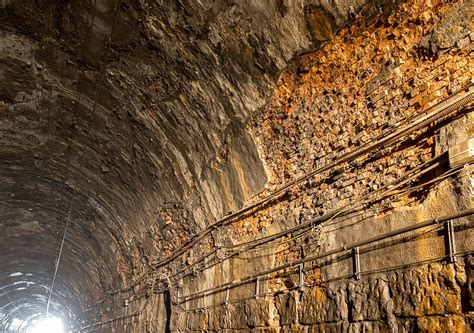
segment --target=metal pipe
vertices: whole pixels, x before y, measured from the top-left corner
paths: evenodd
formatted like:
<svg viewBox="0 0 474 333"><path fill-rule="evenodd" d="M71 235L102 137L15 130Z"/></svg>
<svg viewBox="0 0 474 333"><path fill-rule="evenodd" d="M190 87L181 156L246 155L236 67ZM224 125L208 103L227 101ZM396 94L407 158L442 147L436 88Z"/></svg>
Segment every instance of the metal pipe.
<svg viewBox="0 0 474 333"><path fill-rule="evenodd" d="M455 252L455 242L454 229L453 222L454 221L450 220L445 223L448 236L448 253L451 264L456 262L456 258L454 254Z"/></svg>
<svg viewBox="0 0 474 333"><path fill-rule="evenodd" d="M255 298L257 299L259 298L260 286L260 276L257 276L256 280L255 289ZM227 290L229 289L228 287Z"/></svg>
<svg viewBox="0 0 474 333"><path fill-rule="evenodd" d="M356 280L359 280L361 276L360 273L361 272L360 265L359 247L357 246L353 248L353 258L354 272L354 276Z"/></svg>
<svg viewBox="0 0 474 333"><path fill-rule="evenodd" d="M366 200L354 206L354 204L346 206L325 214L310 221L285 230L283 230L275 234L263 237L250 241L225 247L225 249L230 250L234 248L246 246L246 250L254 248L263 244L271 242L286 235L313 225L317 223L323 223L327 220L336 216L336 215L340 217L345 216L345 213L340 213L345 210L349 213L358 206L362 206L380 198L375 198L370 200ZM385 190L387 190L380 195L385 196L396 188L424 174L441 165L441 163L437 162L418 173L402 181L394 187L398 179L375 191L369 193L362 197L360 200L368 198L376 193ZM192 264L184 267L170 277L174 277L185 271L188 268L214 254L217 250L213 250L207 254L202 256ZM440 157L440 154L434 158L427 162L426 162L410 171L411 173L417 171L424 166L430 164ZM227 260L239 254L242 250L237 251L239 252L235 252L225 258ZM183 279L193 273L187 273L182 276ZM205 266L202 270L206 269L211 266Z"/></svg>
<svg viewBox="0 0 474 333"><path fill-rule="evenodd" d="M445 259L445 256L441 256L443 257L431 258L431 259L408 264L407 265L395 266L383 269L372 270L366 271L361 271L360 274L365 275L398 269L404 268L417 265L426 264L432 262L434 262ZM204 307L198 307L186 309L186 312L188 312L206 309L212 307L216 307L221 305L225 303L220 302ZM230 301L233 303L236 303L252 299L255 297L246 297L238 299ZM466 252L462 252L453 254L456 256L469 255L474 253L471 250ZM298 288L296 287L286 289L287 292ZM272 292L268 292L263 295L271 295L275 293L274 291ZM352 275L346 275L341 278L350 278ZM314 283L309 285L310 287L315 285Z"/></svg>
<svg viewBox="0 0 474 333"><path fill-rule="evenodd" d="M254 203L224 217L209 226L199 233L191 237L189 241L171 256L161 261L145 272L127 287L119 290L112 291L109 295L128 291L140 282L153 271L170 263L185 253L217 227L225 225L236 217L266 203L289 188L305 181L317 174L329 170L338 165L355 159L381 147L392 143L402 137L410 134L422 128L447 116L461 107L473 101L473 84L470 84L461 91L450 96L446 99L429 108L426 112L431 111L431 112L408 126L383 137L374 143L368 145L364 145L352 152L349 152L333 162L314 170L295 180L288 182L276 190L266 197Z"/></svg>
<svg viewBox="0 0 474 333"><path fill-rule="evenodd" d="M301 293L304 289L304 264L302 263L298 265L299 267L299 291L301 291Z"/></svg>
<svg viewBox="0 0 474 333"><path fill-rule="evenodd" d="M266 270L257 274L247 276L237 280L219 285L219 286L203 290L187 296L182 296L182 303L200 296L199 295L204 296L211 292L213 293L221 291L227 288L231 288L248 283L262 276L307 262L316 260L342 252L346 252L352 248L364 246L372 243L405 233L436 224L443 223L449 220L453 220L474 214L474 208L470 208L465 210L440 217L431 219L417 224L412 225L377 236L361 241L350 244L321 254L315 255L289 263L284 264L271 269Z"/></svg>

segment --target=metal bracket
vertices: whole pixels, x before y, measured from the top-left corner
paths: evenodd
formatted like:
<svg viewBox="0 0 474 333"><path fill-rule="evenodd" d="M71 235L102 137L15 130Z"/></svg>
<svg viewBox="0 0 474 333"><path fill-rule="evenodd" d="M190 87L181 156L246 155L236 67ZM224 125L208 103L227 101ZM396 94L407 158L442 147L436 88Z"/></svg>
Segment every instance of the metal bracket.
<svg viewBox="0 0 474 333"><path fill-rule="evenodd" d="M258 277L256 278L255 291L255 298L257 299L259 298L260 284L260 277Z"/></svg>
<svg viewBox="0 0 474 333"><path fill-rule="evenodd" d="M455 243L454 226L452 220L450 220L445 223L445 229L447 234L448 248L448 252L449 260L452 264L456 262L456 258L455 254L456 250L455 247Z"/></svg>
<svg viewBox="0 0 474 333"><path fill-rule="evenodd" d="M353 262L354 272L354 276L356 280L359 280L361 276L360 266L359 247L354 247L353 250Z"/></svg>
<svg viewBox="0 0 474 333"><path fill-rule="evenodd" d="M297 266L299 266L299 290L302 291L304 290L304 276L303 263L301 263Z"/></svg>
<svg viewBox="0 0 474 333"><path fill-rule="evenodd" d="M226 287L225 299L225 303L227 306L229 299L229 290L231 289L227 288Z"/></svg>

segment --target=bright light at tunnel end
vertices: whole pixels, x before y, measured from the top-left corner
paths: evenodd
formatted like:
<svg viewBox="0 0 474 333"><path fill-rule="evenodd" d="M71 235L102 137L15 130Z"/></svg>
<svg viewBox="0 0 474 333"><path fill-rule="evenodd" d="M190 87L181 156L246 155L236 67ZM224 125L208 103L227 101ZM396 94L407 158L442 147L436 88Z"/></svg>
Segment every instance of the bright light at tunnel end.
<svg viewBox="0 0 474 333"><path fill-rule="evenodd" d="M42 317L32 322L26 333L65 333L62 320L60 318L52 316Z"/></svg>

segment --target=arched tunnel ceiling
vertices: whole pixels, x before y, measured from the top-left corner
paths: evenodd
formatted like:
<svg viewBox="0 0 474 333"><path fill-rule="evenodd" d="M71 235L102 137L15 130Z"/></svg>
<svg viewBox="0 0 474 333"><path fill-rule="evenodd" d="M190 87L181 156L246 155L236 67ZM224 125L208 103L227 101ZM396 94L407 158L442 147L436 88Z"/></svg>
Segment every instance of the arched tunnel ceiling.
<svg viewBox="0 0 474 333"><path fill-rule="evenodd" d="M61 311L79 313L102 297L109 290L123 286L154 259L165 256L174 247L163 231L170 219L176 219L180 237L185 238L227 212L236 208L266 183L265 171L252 138L245 130L246 121L257 109L263 107L279 74L297 54L317 48L331 37L357 13L364 9L364 0L336 1L285 0L273 1L151 1L117 0L59 1L7 0L0 3L0 214L2 231L0 235L0 308L4 323L18 305L33 313L44 307L65 225L70 222L52 305ZM382 8L384 1L368 4L372 8ZM26 288L16 287L22 281Z"/></svg>

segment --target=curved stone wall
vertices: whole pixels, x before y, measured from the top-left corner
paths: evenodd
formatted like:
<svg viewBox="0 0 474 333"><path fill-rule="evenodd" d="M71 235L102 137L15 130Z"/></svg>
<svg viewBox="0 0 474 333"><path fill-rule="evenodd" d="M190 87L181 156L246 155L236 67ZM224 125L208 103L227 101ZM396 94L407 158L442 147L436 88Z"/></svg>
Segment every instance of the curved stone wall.
<svg viewBox="0 0 474 333"><path fill-rule="evenodd" d="M258 327L284 327L294 299L274 301L270 321L264 321L267 305L249 304L239 311L242 322L211 327L208 318L219 313L181 315L173 302L176 294L160 294L144 300L150 289L160 289L167 280L148 273L143 280L136 279L186 244L191 237L222 217L265 196L276 187L342 154L344 149L354 149L393 122L422 111L464 87L472 80L472 70L468 68L471 41L469 16L453 12L469 13L470 1L459 1L452 5L434 1L421 5L416 1L399 6L399 1L320 1L316 0L278 1L140 1L136 0L28 1L4 0L0 5L0 217L1 221L0 246L0 326L7 332L15 318L24 319L44 311L64 230L68 227L50 310L66 318L73 327L144 331L158 318L160 330L248 329ZM279 202L226 228L215 230L194 248L159 271L167 276L209 251L303 223L370 188L380 186L398 175L396 164L407 155L413 155L400 171L407 172L452 144L429 132L378 163L379 155L364 163L366 175L360 179L355 170L347 179L334 172L317 190L332 197L325 201L315 195L311 184L282 196ZM233 266L227 262L191 281L181 292L192 293L250 273L265 265L282 263L296 257L300 250L249 265ZM405 82L403 75L421 72L416 82ZM452 142L469 137L467 127L460 124L462 134ZM452 82L425 87L423 81L446 82L452 77ZM413 206L427 198L425 193L414 199ZM379 165L388 170L383 177L377 172ZM257 323L248 313L261 313ZM205 299L192 306L208 306ZM300 323L316 324L313 318ZM128 325L138 320L140 326ZM89 325L104 322L108 325Z"/></svg>

